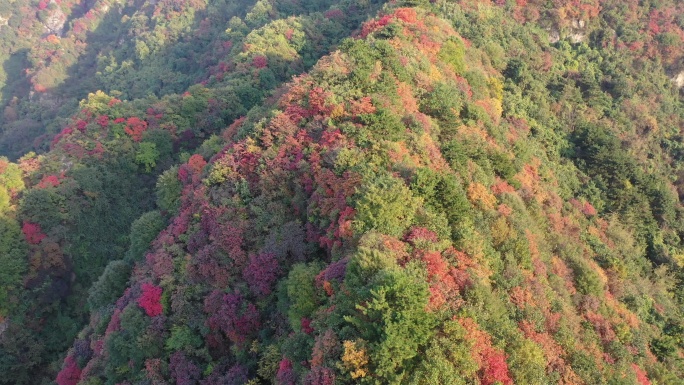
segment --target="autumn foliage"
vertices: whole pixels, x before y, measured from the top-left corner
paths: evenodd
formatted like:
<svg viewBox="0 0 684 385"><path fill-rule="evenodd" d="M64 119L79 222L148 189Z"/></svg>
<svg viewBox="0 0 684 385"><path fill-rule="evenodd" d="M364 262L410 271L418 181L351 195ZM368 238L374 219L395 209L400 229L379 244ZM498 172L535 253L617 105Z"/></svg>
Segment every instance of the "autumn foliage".
<svg viewBox="0 0 684 385"><path fill-rule="evenodd" d="M76 385L80 381L81 377L81 370L78 366L76 360L73 355L69 355L65 360L64 365L62 369L58 374L56 379L57 385Z"/></svg>
<svg viewBox="0 0 684 385"><path fill-rule="evenodd" d="M35 244L33 245L39 244L42 240L46 238L46 235L42 233L41 225L34 223L28 222L24 222L22 229L24 235L26 240L30 244Z"/></svg>
<svg viewBox="0 0 684 385"><path fill-rule="evenodd" d="M36 208L11 211L6 232L18 234L28 273L13 280L15 287L50 288L46 302L61 303L89 279L97 283L90 295L113 292L97 303L80 341L68 353L57 383L69 381L201 385L257 383L292 385L469 383L487 385L527 384L666 383L681 356L678 285L682 265L680 184L679 95L660 71L656 45L642 46L643 54L632 54L642 33L598 34L622 12L642 11L633 16L654 40L677 42L672 11L643 11L641 5L603 8L609 2L461 1L407 9L388 2L376 18L358 17L370 4L352 1L350 9L319 9L309 24L308 14L280 19L307 2L258 2L243 15L219 22L213 9L196 13L203 38L183 44L209 44L221 57L194 52L188 56L210 69L197 85L175 94L128 103L102 94L91 95L52 143L54 154L36 156L51 167L30 168L18 177L30 191L11 190L12 210L18 197ZM84 278L93 239L76 244L70 230L86 227L100 216L105 224L92 230L101 237L120 227L113 245L123 260L101 257L108 274ZM136 196L142 216L132 224L115 221L108 212L128 213L110 202L120 197L119 184ZM138 175L118 153L156 161L146 175ZM166 56L139 41L135 65ZM163 7L183 8L190 5L166 0L154 4L155 20L164 20ZM350 39L336 39L335 31L349 31L352 24L360 31ZM334 41L337 50L318 60L318 50ZM10 287L0 298L18 299ZM628 35L635 40L621 49L619 43ZM213 24L225 27L211 40ZM175 61L180 75L186 59Z"/></svg>
<svg viewBox="0 0 684 385"><path fill-rule="evenodd" d="M131 117L126 120L125 124L125 131L134 141L138 142L142 140L142 135L146 130L148 126L147 122L136 117Z"/></svg>
<svg viewBox="0 0 684 385"><path fill-rule="evenodd" d="M145 312L149 317L154 317L162 313L162 306L160 301L162 293L162 288L153 285L148 283L142 283L141 288L142 294L138 300L138 304Z"/></svg>

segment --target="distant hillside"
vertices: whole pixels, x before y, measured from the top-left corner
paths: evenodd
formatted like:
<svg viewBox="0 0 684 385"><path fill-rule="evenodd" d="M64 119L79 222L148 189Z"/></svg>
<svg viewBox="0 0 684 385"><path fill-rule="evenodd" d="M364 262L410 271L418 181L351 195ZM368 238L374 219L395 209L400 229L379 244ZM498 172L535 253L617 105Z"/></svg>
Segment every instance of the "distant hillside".
<svg viewBox="0 0 684 385"><path fill-rule="evenodd" d="M296 59L291 54L278 60L290 60L288 77L308 68L324 53L331 42L350 33L348 28L356 28L374 2L340 2L331 10L332 2L248 1L111 1L107 0L75 2L63 1L17 1L0 5L0 18L7 13L7 25L0 25L0 56L5 64L0 71L1 102L5 112L0 118L0 154L16 158L31 150L41 152L48 151L50 138L61 130L78 110L78 102L98 90L125 100L182 93L193 84L210 82L213 77L231 77L236 69L236 56L244 57L243 41L248 34L275 20L284 22L270 27L272 33L282 28L298 32L290 36L299 55ZM295 18L318 12L318 19L304 22ZM277 50L269 54L277 56L289 53ZM333 10L333 18L326 18L323 13ZM353 12L344 12L351 4L355 7ZM272 85L264 84L259 89L270 89ZM286 41L269 43L284 45ZM314 39L306 39L313 34L318 36Z"/></svg>
<svg viewBox="0 0 684 385"><path fill-rule="evenodd" d="M139 221L147 233L140 241L132 240L131 225L141 215L155 208L155 186L158 175L180 161L186 161L196 150L206 155L217 151L218 134L293 75L305 70L355 28L366 12L375 13L377 5L343 2L321 13L288 3L268 3L246 10L245 22L235 17L231 22L212 24L217 30L216 43L224 48L194 45L199 52L218 61L216 67L201 67L207 74L202 82L188 87L180 93L126 100L121 92L92 90L82 102L54 104L70 114L67 118L45 119L59 128L56 135L33 136L21 127L15 126L30 141L40 142L46 153L29 153L2 170L8 173L0 198L7 223L5 250L10 250L1 263L9 268L0 278L0 320L7 318L0 329L7 329L0 343L0 367L15 375L0 380L9 383L37 383L39 378L54 379L64 352L88 319L88 291L109 262L126 258L131 262L139 257L168 219L168 214L146 216L148 222ZM50 115L41 105L47 99L34 93L34 98L25 100L20 107L32 114ZM49 98L65 95L52 88L44 93ZM270 11L254 19L265 5ZM121 76L120 80L135 83L135 78ZM87 81L90 73L84 68L82 80ZM9 143L18 144L9 130ZM146 64L141 70L151 70ZM130 248L130 242L140 243Z"/></svg>
<svg viewBox="0 0 684 385"><path fill-rule="evenodd" d="M344 384L680 384L684 376L683 274L682 135L684 108L677 78L682 69L683 6L677 2L594 1L579 2L487 1L313 4L258 1L252 6L193 4L186 8L169 4L119 5L124 28L100 36L108 42L72 63L84 83L67 82L21 100L23 108L35 108L51 98L66 118L44 120L61 129L38 140L43 152L0 163L0 369L13 375L0 381L9 384L238 384L321 385ZM158 27L170 35L170 50L152 48ZM29 71L31 82L57 68L47 61ZM56 101L61 92L76 100L89 93L76 107ZM114 37L127 33L140 38L116 46ZM113 19L102 17L97 28L112 31ZM112 63L104 73L87 60Z"/></svg>

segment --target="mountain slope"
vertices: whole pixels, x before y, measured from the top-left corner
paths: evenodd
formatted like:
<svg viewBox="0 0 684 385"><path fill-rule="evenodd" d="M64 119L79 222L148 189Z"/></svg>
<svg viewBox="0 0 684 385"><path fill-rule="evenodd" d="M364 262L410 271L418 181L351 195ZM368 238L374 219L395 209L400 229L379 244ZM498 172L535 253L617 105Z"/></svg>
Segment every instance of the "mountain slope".
<svg viewBox="0 0 684 385"><path fill-rule="evenodd" d="M143 214L156 208L154 190L158 175L180 160L187 160L194 151L204 154L215 153L219 132L254 106L285 80L311 66L313 61L328 51L353 29L357 18L375 10L376 4L338 3L328 16L289 3L269 3L273 12L248 27L239 19L233 19L241 28L216 38L223 42L227 38L237 46L216 51L198 46L200 52L224 63L204 83L191 86L181 94L168 94L161 98L150 96L142 99L122 100L101 91L93 92L75 108L67 103L59 106L76 113L64 119L47 119L48 111L40 110L28 100L31 113L44 113L45 121L61 128L59 134L34 138L50 148L43 154L30 153L2 168L2 191L3 239L3 267L8 271L0 277L0 368L13 375L0 379L0 383L47 383L54 379L65 351L87 321L89 289L102 273L109 262L118 261L117 274L128 274L134 261L142 257L149 241L167 224L168 211ZM347 18L341 11L351 6L358 12ZM120 81L135 81L124 76ZM84 82L90 77L85 70Z"/></svg>
<svg viewBox="0 0 684 385"><path fill-rule="evenodd" d="M99 89L124 101L182 93L193 84L208 82L213 78L227 81L242 78L243 82L250 83L240 65L246 59L244 43L250 45L248 35L258 29L270 34L271 43L282 50L290 42L297 54L281 58L276 57L284 51L270 53L282 63L291 60L287 78L308 68L340 37L345 36L378 7L376 2L301 2L296 4L289 1L228 2L220 1L138 1L122 2L103 0L95 2L42 1L33 3L20 1L0 8L10 8L9 25L1 26L0 55L9 57L0 73L0 87L4 84L3 75L10 77L0 99L4 112L0 117L0 152L15 160L28 151L45 152L49 149L50 138L66 126L72 116L78 112L78 102ZM274 80L281 81L282 72L262 77L257 93L272 88ZM293 30L285 40L274 39L289 30ZM282 20L279 25L268 25L275 20ZM352 6L355 12L344 12ZM52 19L56 25L49 29Z"/></svg>
<svg viewBox="0 0 684 385"><path fill-rule="evenodd" d="M628 123L636 98L610 84L609 70L625 60L611 49L559 41L540 28L509 21L509 6L438 3L430 10L390 7L312 69L277 92L265 107L253 110L222 133L223 148L210 157L197 154L159 179L158 192L162 209L176 213L128 278L110 267L91 290L92 318L67 355L58 384L142 383L217 384L234 383L321 384L346 383L619 384L675 383L682 378L680 300L675 284L680 278L681 206L667 177L680 167L665 134L648 136L642 130L676 131L681 121L681 100L663 70L647 72L661 97L646 124ZM119 290L128 285L120 299L98 300L94 294ZM625 79L632 87L648 86L648 79ZM637 66L628 65L623 75L630 77Z"/></svg>
<svg viewBox="0 0 684 385"><path fill-rule="evenodd" d="M22 51L5 63L11 79L4 88L3 152L19 161L0 160L0 352L1 383L186 383L367 383L678 384L682 376L682 187L682 116L681 72L682 4L674 1L629 2L613 0L572 2L512 1L409 2L416 10L389 3L376 19L358 24L381 5L364 1L329 3L262 1L247 5L227 2L27 3L16 0L9 26L22 22L20 37L4 34L0 54ZM311 66L359 27L356 33L310 71L283 88L277 87ZM42 29L60 11L69 18L59 34ZM1 25L8 6L0 3Z"/></svg>

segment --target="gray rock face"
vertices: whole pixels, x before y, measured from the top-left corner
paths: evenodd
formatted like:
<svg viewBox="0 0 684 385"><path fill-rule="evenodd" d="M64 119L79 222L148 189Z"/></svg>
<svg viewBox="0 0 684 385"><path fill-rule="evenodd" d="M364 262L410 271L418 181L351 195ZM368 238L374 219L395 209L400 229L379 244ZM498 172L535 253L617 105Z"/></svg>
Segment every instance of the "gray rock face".
<svg viewBox="0 0 684 385"><path fill-rule="evenodd" d="M553 27L547 30L549 32L548 41L552 44L556 43L563 39L567 39L571 42L576 44L582 42L586 39L586 21L579 19L572 19L570 25L563 28L559 27L560 26Z"/></svg>
<svg viewBox="0 0 684 385"><path fill-rule="evenodd" d="M582 29L584 28L586 23L585 22L584 20L577 19L573 19L571 23L572 23L572 27L576 29Z"/></svg>
<svg viewBox="0 0 684 385"><path fill-rule="evenodd" d="M585 28L586 24L584 20L578 19L573 19L571 23L572 23L572 32L569 36L572 43L579 43L585 40L586 36L585 32Z"/></svg>
<svg viewBox="0 0 684 385"><path fill-rule="evenodd" d="M64 25L67 19L67 18L63 11L58 7L56 9L52 10L48 17L47 17L43 23L47 33L54 34L58 36L62 36L64 29Z"/></svg>
<svg viewBox="0 0 684 385"><path fill-rule="evenodd" d="M671 79L677 88L682 89L680 88L684 88L684 71L681 71Z"/></svg>
<svg viewBox="0 0 684 385"><path fill-rule="evenodd" d="M549 36L549 43L553 44L558 42L559 40L560 42L560 33L558 29L554 29L550 31Z"/></svg>
<svg viewBox="0 0 684 385"><path fill-rule="evenodd" d="M585 40L586 36L585 34L581 33L574 33L576 34L572 34L569 36L572 43L579 43Z"/></svg>

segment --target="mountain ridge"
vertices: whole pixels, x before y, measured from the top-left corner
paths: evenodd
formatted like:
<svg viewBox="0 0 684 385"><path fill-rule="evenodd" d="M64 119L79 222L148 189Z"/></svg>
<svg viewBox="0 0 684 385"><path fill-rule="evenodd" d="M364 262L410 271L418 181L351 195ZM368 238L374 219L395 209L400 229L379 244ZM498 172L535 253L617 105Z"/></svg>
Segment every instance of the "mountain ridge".
<svg viewBox="0 0 684 385"><path fill-rule="evenodd" d="M94 367L105 365L104 378L119 382L112 366L113 347L139 338L183 334L185 346L169 354L169 367L152 352L154 367L142 369L144 356L135 355L132 371L139 367L147 377L169 378L187 384L199 382L204 360L194 333L206 333L208 355L223 370L212 370L202 383L246 381L253 370L261 381L280 383L460 383L468 379L486 384L543 383L552 378L561 383L588 383L605 375L643 383L649 379L639 363L582 372L581 359L615 362L611 343L616 340L616 326L637 332L639 323L624 305L602 296L609 279L597 263L575 254L574 246L543 237L542 229L520 225L543 215L553 231L575 239L583 228L610 243L599 219L596 227L588 225L598 211L585 200L572 199L561 212L555 212L562 200L549 186L562 187L538 156L531 156L523 165L493 138L501 121L502 84L484 68L478 92L458 73L483 71L466 58L466 43L442 20L401 7L364 25L357 40L348 40L338 52L320 62L309 75L295 79L276 103L276 112L239 123L231 143L207 164L198 157L181 167L178 175L186 188L179 213L134 275L136 284L119 300L105 332L94 339L105 343L100 357L96 352L84 369L88 380ZM460 164L472 180L463 183L440 156L446 138L452 143L476 143L495 154L494 175L472 176L473 163ZM578 330L586 322L602 343L557 341L550 333L563 327ZM203 321L183 298L185 292L205 293ZM576 298L556 311L545 299L551 287L556 295ZM496 306L532 313L519 321L497 312ZM418 355L423 348L445 356L438 364ZM325 254L310 261L305 250L318 246ZM145 314L151 318L149 326L139 329L123 326L126 321L144 325ZM544 313L544 327L533 321L534 307ZM263 300L267 295L278 295L277 310ZM263 237L280 239L283 244L258 245ZM451 149L450 164L458 166L459 151ZM467 345L475 353L453 359ZM566 280L560 287L546 280L555 276ZM179 266L185 248L194 256ZM168 304L162 298L164 290L173 290ZM508 287L508 305L498 297ZM132 363L117 352L118 363ZM517 277L527 284L504 283ZM202 183L198 173L209 167ZM332 262L321 270L321 258ZM465 126L448 126L463 119ZM551 361L550 351L562 352ZM599 348L588 356L582 351Z"/></svg>
<svg viewBox="0 0 684 385"><path fill-rule="evenodd" d="M296 18L275 21L244 36L249 43L224 69L232 86L250 78L255 96L238 88L218 87L224 80L221 73L179 95L124 102L102 92L90 94L45 155L30 155L1 167L0 214L8 272L0 277L3 315L10 314L0 362L25 377L1 380L25 384L31 366L56 374L59 364L29 358L17 350L22 343L40 354L41 344L16 330L22 319L48 336L60 329L76 337L72 347L64 352L73 337L58 337L51 357L67 355L56 378L58 385L94 384L369 383L676 384L682 376L681 268L682 206L680 202L682 95L670 81L679 52L667 44L679 34L672 4L623 6L613 1L544 5L533 2L439 2L412 7L391 3L304 74L277 88L290 74L277 58L304 51L281 49L318 36L299 32ZM629 31L649 29L651 45L631 40ZM48 305L40 321L15 310ZM127 220L113 220L109 211L123 209ZM61 313L82 307L70 320ZM343 16L333 10L323 16L329 20ZM643 23L624 23L631 16Z"/></svg>

